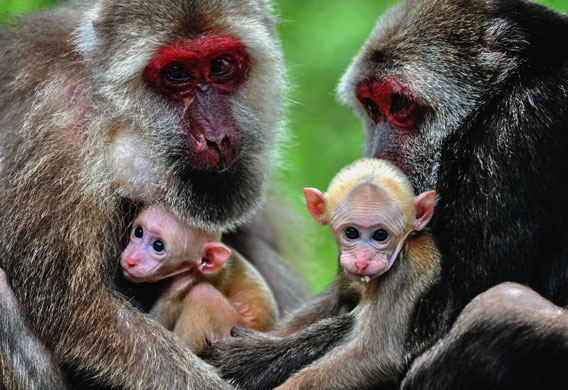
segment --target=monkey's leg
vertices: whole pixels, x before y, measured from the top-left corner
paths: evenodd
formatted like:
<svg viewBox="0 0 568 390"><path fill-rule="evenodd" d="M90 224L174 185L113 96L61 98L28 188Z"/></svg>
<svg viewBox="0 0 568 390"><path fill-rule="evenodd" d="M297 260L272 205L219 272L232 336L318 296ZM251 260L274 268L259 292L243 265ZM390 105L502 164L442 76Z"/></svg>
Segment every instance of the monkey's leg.
<svg viewBox="0 0 568 390"><path fill-rule="evenodd" d="M336 346L342 343L345 337L349 333L354 322L354 318L349 314L337 318L324 320L307 327L287 337L279 337L250 330L234 329L232 333L238 335L204 352L205 360L217 367L224 378L231 379L243 389L268 390L282 383L295 372L326 353Z"/></svg>
<svg viewBox="0 0 568 390"><path fill-rule="evenodd" d="M230 336L231 329L235 326L244 325L244 321L241 316L232 304L212 285L208 283L199 283L193 287L183 301L183 307L173 329L174 332L187 341L193 351L199 354L207 344L214 344Z"/></svg>
<svg viewBox="0 0 568 390"><path fill-rule="evenodd" d="M32 334L23 317L6 275L4 271L0 269L0 388L10 390L22 389L31 390L60 390L68 388L61 370L45 346Z"/></svg>
<svg viewBox="0 0 568 390"><path fill-rule="evenodd" d="M267 284L257 270L237 252L232 253L229 274L229 281L224 283L223 293L231 304L240 314L244 321L239 325L248 327L265 332L273 329L278 318L278 309L274 297Z"/></svg>
<svg viewBox="0 0 568 390"><path fill-rule="evenodd" d="M489 290L475 298L462 312L448 334L441 340L414 361L402 384L402 389L408 390L461 389L558 389L566 387L568 368L568 312L550 302L526 287L511 283L504 283Z"/></svg>

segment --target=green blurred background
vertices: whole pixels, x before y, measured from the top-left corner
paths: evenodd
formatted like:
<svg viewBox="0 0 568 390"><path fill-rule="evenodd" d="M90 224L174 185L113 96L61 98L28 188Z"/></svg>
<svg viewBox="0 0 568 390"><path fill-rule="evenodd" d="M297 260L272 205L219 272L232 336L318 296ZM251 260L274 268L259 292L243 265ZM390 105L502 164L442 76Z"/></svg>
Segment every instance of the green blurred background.
<svg viewBox="0 0 568 390"><path fill-rule="evenodd" d="M362 156L361 149L363 138L360 123L350 111L338 103L335 94L335 87L340 77L371 31L378 17L395 0L273 0L277 13L282 21L278 28L282 41L292 86L288 99L288 124L292 137L284 153L285 169L278 175L284 191L298 212L303 217L297 239L305 247L294 254L301 253L298 263L316 291L321 290L335 275L337 264L337 252L329 230L309 218L304 208L302 187L315 187L325 191L330 180L343 166ZM58 0L0 0L0 20L7 20L9 14L18 14L41 8L58 2ZM564 12L568 12L568 0L547 0L542 2Z"/></svg>

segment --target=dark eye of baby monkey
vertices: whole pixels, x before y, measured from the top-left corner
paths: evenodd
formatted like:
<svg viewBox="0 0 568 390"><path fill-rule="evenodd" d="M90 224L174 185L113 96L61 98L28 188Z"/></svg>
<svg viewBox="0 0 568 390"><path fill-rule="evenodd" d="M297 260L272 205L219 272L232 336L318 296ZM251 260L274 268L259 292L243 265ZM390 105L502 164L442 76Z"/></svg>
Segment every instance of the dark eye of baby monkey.
<svg viewBox="0 0 568 390"><path fill-rule="evenodd" d="M385 241L388 237L388 233L383 229L378 229L380 230L375 231L373 235L372 239L376 241L381 242Z"/></svg>
<svg viewBox="0 0 568 390"><path fill-rule="evenodd" d="M360 235L357 229L353 227L347 227L344 232L345 235L348 239L352 240L356 239L360 237Z"/></svg>
<svg viewBox="0 0 568 390"><path fill-rule="evenodd" d="M135 228L134 232L134 236L137 238L142 238L143 236L143 228L140 226L139 226Z"/></svg>
<svg viewBox="0 0 568 390"><path fill-rule="evenodd" d="M156 240L153 244L153 249L158 253L162 253L165 249L165 244L160 240Z"/></svg>

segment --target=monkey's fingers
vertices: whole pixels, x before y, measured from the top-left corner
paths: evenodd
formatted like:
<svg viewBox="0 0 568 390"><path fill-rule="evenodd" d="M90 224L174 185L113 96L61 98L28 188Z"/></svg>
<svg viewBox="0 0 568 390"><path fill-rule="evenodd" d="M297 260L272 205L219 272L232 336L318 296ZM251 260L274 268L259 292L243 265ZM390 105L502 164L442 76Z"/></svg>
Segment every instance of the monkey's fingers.
<svg viewBox="0 0 568 390"><path fill-rule="evenodd" d="M258 316L249 304L239 304L241 305L235 306L237 310L245 322L248 327L252 327L252 326L256 320L257 320Z"/></svg>

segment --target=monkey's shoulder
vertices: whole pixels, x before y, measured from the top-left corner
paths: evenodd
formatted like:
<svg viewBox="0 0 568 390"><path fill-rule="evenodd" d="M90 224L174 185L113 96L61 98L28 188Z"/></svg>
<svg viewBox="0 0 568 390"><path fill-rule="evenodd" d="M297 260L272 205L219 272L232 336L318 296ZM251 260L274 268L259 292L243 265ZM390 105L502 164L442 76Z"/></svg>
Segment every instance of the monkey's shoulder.
<svg viewBox="0 0 568 390"><path fill-rule="evenodd" d="M440 268L441 255L428 228L427 228L422 231L417 232L407 239L407 253L409 260L410 258L413 270L419 274L430 273Z"/></svg>
<svg viewBox="0 0 568 390"><path fill-rule="evenodd" d="M228 293L235 285L240 284L242 280L247 282L258 281L264 283L264 280L257 270L244 256L233 248L231 248L231 254L224 266L220 271L212 275L208 275L207 281L215 286L224 293Z"/></svg>

